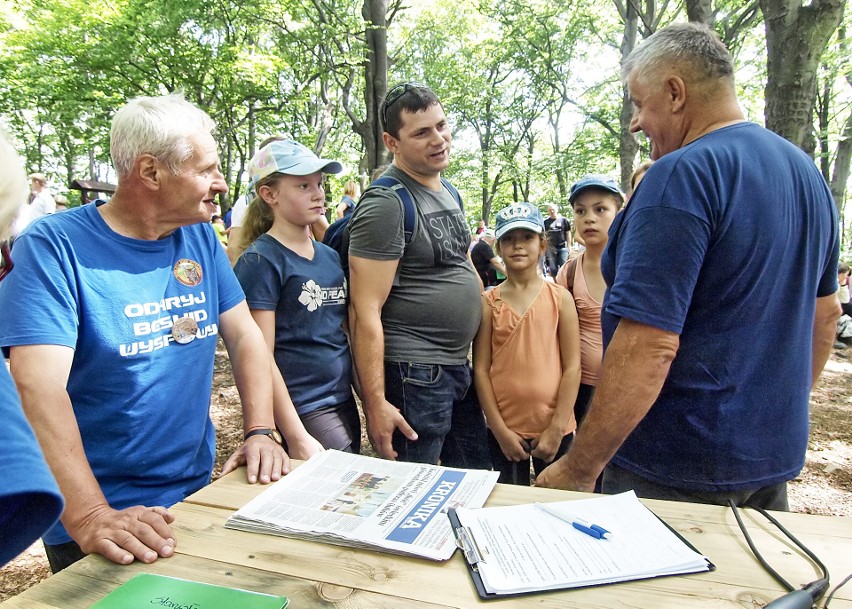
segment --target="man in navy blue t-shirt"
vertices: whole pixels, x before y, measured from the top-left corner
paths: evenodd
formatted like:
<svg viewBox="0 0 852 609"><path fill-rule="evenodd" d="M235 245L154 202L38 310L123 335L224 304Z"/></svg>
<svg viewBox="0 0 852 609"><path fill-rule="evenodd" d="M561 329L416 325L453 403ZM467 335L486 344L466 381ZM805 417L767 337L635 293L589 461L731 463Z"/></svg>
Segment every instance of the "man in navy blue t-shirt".
<svg viewBox="0 0 852 609"><path fill-rule="evenodd" d="M613 223L601 267L608 286L602 313L605 354L599 385L588 415L569 454L544 472L536 484L590 491L603 469L603 492L611 493L634 488L639 496L722 504L727 500L772 509L787 509L787 483L802 469L807 445L809 392L830 354L839 310L836 296L839 241L836 210L826 183L810 158L790 143L760 126L745 122L736 99L731 56L713 32L701 24L678 24L657 32L627 58L622 71L635 107L631 130L646 133L655 162L632 197L630 206ZM792 261L782 274L777 272L779 261Z"/></svg>

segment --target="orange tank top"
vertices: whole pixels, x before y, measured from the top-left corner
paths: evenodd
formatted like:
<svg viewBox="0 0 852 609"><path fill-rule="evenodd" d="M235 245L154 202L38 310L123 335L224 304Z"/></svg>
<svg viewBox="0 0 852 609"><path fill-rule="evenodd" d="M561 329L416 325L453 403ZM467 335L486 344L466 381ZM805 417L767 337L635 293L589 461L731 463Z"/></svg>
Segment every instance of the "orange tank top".
<svg viewBox="0 0 852 609"><path fill-rule="evenodd" d="M583 262L585 254L581 254L576 265L573 286L573 294L578 316L580 336L581 366L581 383L596 387L599 377L603 354L603 348L601 324L601 312L602 304L591 295L588 289L583 269Z"/></svg>
<svg viewBox="0 0 852 609"><path fill-rule="evenodd" d="M561 286L543 280L539 293L525 312L519 313L501 299L499 286L485 293L486 301L491 310L492 328L491 344L492 356L490 376L499 411L508 428L527 439L537 437L549 426L555 411L558 391L562 375L562 369L558 335L559 310L562 297ZM571 433L576 426L572 416L564 433Z"/></svg>

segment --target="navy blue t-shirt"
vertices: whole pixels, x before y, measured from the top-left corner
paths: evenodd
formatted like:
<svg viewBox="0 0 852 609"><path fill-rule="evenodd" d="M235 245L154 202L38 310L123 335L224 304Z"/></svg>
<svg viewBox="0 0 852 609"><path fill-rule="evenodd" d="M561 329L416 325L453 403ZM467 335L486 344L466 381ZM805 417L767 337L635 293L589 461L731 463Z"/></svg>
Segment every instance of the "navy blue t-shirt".
<svg viewBox="0 0 852 609"><path fill-rule="evenodd" d="M347 339L342 326L346 316L346 286L339 256L334 250L314 241L314 258L309 260L297 254L269 235L263 234L240 257L234 270L245 292L249 309L275 310L276 328L274 356L298 413L303 414L345 402L351 398L351 357Z"/></svg>
<svg viewBox="0 0 852 609"><path fill-rule="evenodd" d="M651 167L623 213L613 223L601 266L608 288L602 313L603 344L608 345L621 317L679 334L681 344L657 401L615 455L613 463L655 482L686 489L717 491L757 488L793 479L802 468L806 451L815 299L837 291L838 231L837 213L829 189L811 159L783 138L755 124L741 123L711 132L677 151L665 155Z"/></svg>

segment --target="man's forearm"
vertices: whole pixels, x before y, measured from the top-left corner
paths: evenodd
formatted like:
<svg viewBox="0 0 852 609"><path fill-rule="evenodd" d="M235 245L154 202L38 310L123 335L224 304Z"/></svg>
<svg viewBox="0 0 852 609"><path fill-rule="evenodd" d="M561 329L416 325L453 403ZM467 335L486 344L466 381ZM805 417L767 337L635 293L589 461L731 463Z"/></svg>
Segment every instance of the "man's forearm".
<svg viewBox="0 0 852 609"><path fill-rule="evenodd" d="M352 348L355 371L360 383L364 408L368 410L377 402L385 399L384 354L384 336L380 315L358 313L354 306L350 306L350 324L352 335Z"/></svg>
<svg viewBox="0 0 852 609"><path fill-rule="evenodd" d="M244 431L268 427L274 425L273 406L273 392L271 368L271 356L266 350L260 330L258 328L255 337L248 334L239 336L234 340L226 342L235 382L242 405Z"/></svg>
<svg viewBox="0 0 852 609"><path fill-rule="evenodd" d="M817 299L815 311L812 350L812 381L811 388L815 385L820 376L825 365L828 360L836 338L837 326L837 321L842 313L842 309L835 295Z"/></svg>
<svg viewBox="0 0 852 609"><path fill-rule="evenodd" d="M491 260L491 264L494 269L499 272L505 276L506 274L506 270L504 264L496 258Z"/></svg>
<svg viewBox="0 0 852 609"><path fill-rule="evenodd" d="M15 378L26 415L38 439L48 464L58 484L66 503L61 519L64 526L72 531L86 522L92 514L103 508L108 507L108 503L93 473L86 457L82 441L67 392L63 388L47 385L43 379L35 378L28 380L19 373Z"/></svg>
<svg viewBox="0 0 852 609"><path fill-rule="evenodd" d="M567 464L579 479L593 482L627 437L644 417L658 397L678 348L679 339L677 335L622 319L606 352L599 382L590 409L567 457Z"/></svg>
<svg viewBox="0 0 852 609"><path fill-rule="evenodd" d="M46 459L65 499L66 505L61 521L71 531L81 525L94 513L108 504L88 462L77 422L66 386L74 352L70 348L48 345L30 345L11 348L10 369L20 395L23 408L41 446Z"/></svg>
<svg viewBox="0 0 852 609"><path fill-rule="evenodd" d="M235 358L231 355L234 378L241 400L243 412L243 422L245 431L253 429L269 427L274 424L273 392L272 381L269 365L269 357L265 352L253 353L247 353L243 352Z"/></svg>

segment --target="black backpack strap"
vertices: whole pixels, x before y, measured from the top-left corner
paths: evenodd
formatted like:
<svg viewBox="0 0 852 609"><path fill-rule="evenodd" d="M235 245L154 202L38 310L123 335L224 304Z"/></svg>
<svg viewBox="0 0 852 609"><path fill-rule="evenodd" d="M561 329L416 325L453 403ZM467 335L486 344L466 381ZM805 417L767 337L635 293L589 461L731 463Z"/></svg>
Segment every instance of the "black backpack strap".
<svg viewBox="0 0 852 609"><path fill-rule="evenodd" d="M406 245L410 244L414 233L417 214L413 198L410 192L402 182L385 174L375 180L370 184L369 188L376 187L384 188L392 191L399 199L403 206L403 217L404 239ZM462 210L464 209L462 200L459 192L447 179L441 178L442 184L451 195Z"/></svg>

